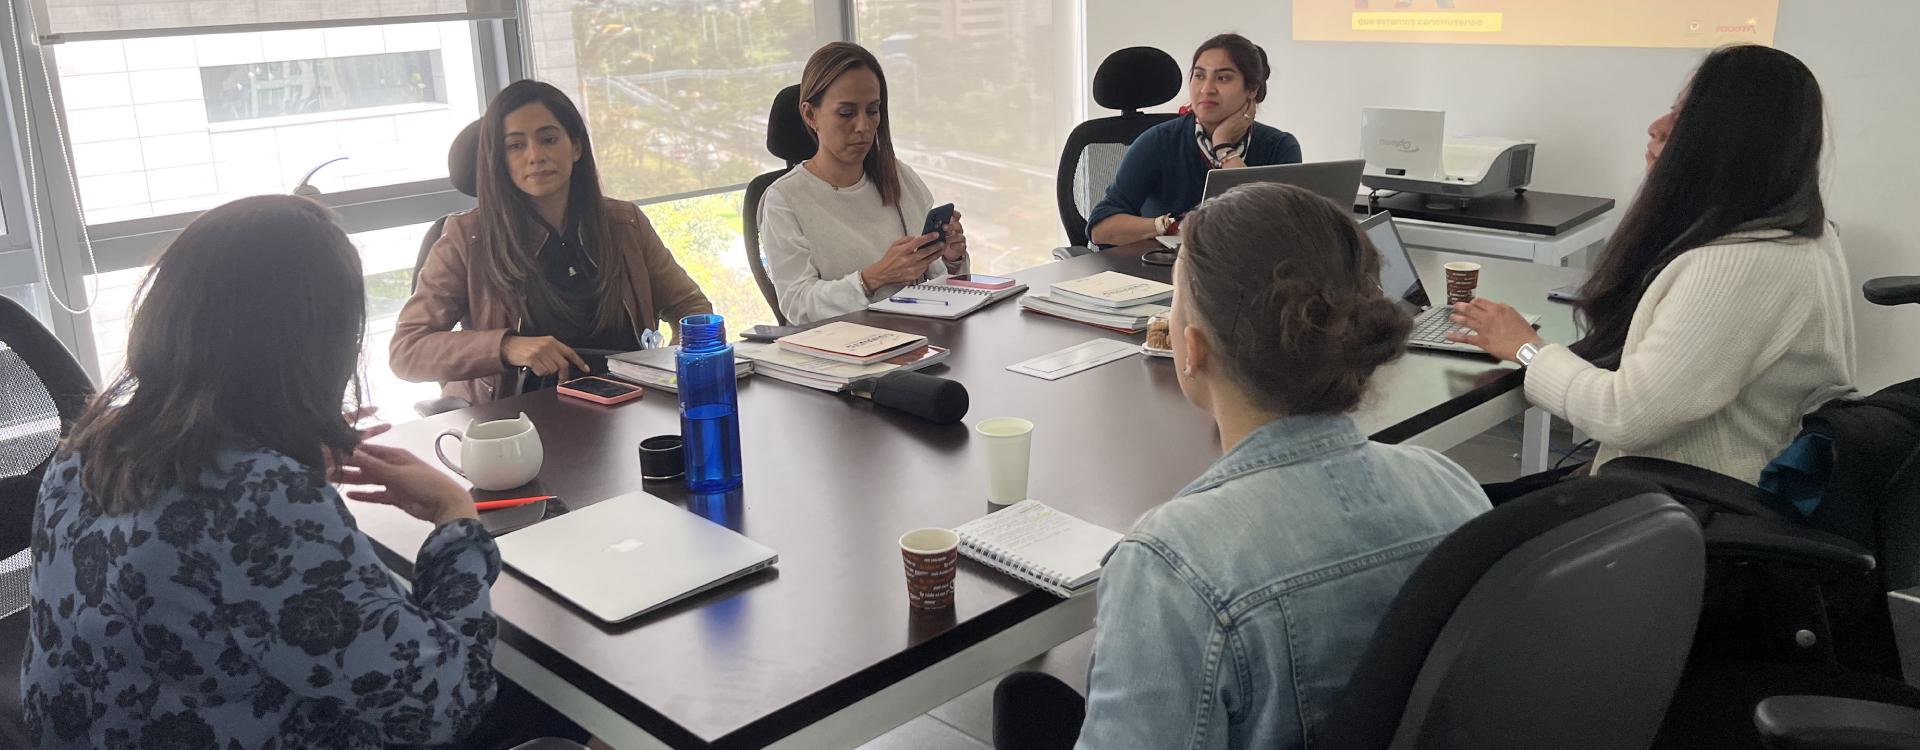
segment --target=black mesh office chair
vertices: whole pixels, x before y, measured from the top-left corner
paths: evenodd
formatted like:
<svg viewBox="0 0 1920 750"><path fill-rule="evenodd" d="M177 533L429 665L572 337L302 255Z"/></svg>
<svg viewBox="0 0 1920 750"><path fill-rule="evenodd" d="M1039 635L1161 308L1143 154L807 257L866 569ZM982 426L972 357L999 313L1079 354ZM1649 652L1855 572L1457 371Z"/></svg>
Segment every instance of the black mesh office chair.
<svg viewBox="0 0 1920 750"><path fill-rule="evenodd" d="M1644 748L1654 736L1684 664L1699 607L1704 571L1701 533L1691 515L1651 483L1611 478L1586 478L1563 483L1500 506L1456 530L1424 559L1395 598L1342 692L1335 698L1320 747L1344 750L1510 748Z"/></svg>
<svg viewBox="0 0 1920 750"><path fill-rule="evenodd" d="M815 153L816 144L799 111L799 85L790 85L778 92L771 105L768 117L766 142L768 151L785 162L786 167L755 176L745 190L742 213L745 247L749 267L757 285L781 326L790 324L780 307L776 291L766 270L764 256L760 248L758 211L765 192L772 183Z"/></svg>
<svg viewBox="0 0 1920 750"><path fill-rule="evenodd" d="M1179 94L1184 78L1179 65L1169 54L1152 47L1129 47L1110 54L1099 66L1092 83L1093 98L1100 106L1121 111L1121 115L1090 120L1077 125L1066 138L1056 176L1056 197L1061 221L1071 247L1089 248L1089 230L1085 216L1104 195L1128 146L1146 130L1178 115L1163 113L1144 113L1139 110L1165 103Z"/></svg>
<svg viewBox="0 0 1920 750"><path fill-rule="evenodd" d="M0 747L30 747L24 732L18 679L28 631L28 615L23 611L31 602L29 591L31 526L40 479L60 440L94 393L93 384L78 361L29 311L9 298L0 297Z"/></svg>
<svg viewBox="0 0 1920 750"><path fill-rule="evenodd" d="M449 178L454 188L471 197L477 197L477 151L480 120L475 120L458 133L449 148L448 161ZM417 289L419 276L433 246L441 236L448 217L444 216L435 220L423 237L413 268L412 287ZM415 411L422 418L471 406L465 400L453 397L440 397L415 403Z"/></svg>

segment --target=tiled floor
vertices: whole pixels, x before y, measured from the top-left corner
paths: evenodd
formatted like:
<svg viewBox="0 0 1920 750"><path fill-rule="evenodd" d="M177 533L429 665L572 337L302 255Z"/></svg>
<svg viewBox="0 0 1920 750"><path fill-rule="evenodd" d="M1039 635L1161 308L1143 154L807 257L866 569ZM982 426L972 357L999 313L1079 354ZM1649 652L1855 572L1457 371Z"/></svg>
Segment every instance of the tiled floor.
<svg viewBox="0 0 1920 750"><path fill-rule="evenodd" d="M861 750L983 750L991 745L993 690L999 679L995 679L863 746ZM1447 452L1448 456L1469 470L1475 478L1484 483L1511 480L1519 475L1519 425L1517 421L1482 435ZM1060 678L1084 692L1086 672L1091 651L1092 635L1090 631L1060 646L1020 668L1041 670ZM1555 449L1564 449L1567 436L1563 433L1555 435Z"/></svg>

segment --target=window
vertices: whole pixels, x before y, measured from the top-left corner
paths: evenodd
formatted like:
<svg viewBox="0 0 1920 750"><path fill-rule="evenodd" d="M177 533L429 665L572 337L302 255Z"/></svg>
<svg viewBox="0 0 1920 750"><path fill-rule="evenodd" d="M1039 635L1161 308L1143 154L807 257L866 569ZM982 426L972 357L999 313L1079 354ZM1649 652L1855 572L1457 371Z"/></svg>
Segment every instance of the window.
<svg viewBox="0 0 1920 750"><path fill-rule="evenodd" d="M954 202L964 217L976 271L1004 273L1047 263L1052 248L1064 243L1054 196L1054 176L1064 138L1081 117L1078 2L1067 0L854 0L857 41L880 56L889 82L891 124L896 151L927 183L937 203Z"/></svg>
<svg viewBox="0 0 1920 750"><path fill-rule="evenodd" d="M247 195L290 192L311 169L338 156L348 158L317 173L311 183L325 193L443 178L447 143L480 112L481 104L472 28L469 22L433 22L69 42L55 46L62 106L88 225L198 211Z"/></svg>
<svg viewBox="0 0 1920 750"><path fill-rule="evenodd" d="M209 122L224 122L409 104L445 104L445 94L435 82L444 76L438 50L207 67L199 69Z"/></svg>

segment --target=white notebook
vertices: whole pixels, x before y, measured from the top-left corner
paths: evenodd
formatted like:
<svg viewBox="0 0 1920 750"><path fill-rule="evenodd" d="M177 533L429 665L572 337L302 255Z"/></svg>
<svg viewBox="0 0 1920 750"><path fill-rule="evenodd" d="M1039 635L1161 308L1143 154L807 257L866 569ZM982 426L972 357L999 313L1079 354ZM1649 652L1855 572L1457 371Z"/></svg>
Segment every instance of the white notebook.
<svg viewBox="0 0 1920 750"><path fill-rule="evenodd" d="M1105 555L1123 538L1120 533L1086 522L1030 498L964 524L955 529L961 540L961 551L965 555L1057 596L1070 598L1092 591L1100 575Z"/></svg>
<svg viewBox="0 0 1920 750"><path fill-rule="evenodd" d="M995 302L1025 291L1028 287L1024 283L998 290L976 289L945 284L929 283L907 287L880 301L870 304L868 310L943 319L957 319ZM903 299L919 300L915 302L894 301Z"/></svg>

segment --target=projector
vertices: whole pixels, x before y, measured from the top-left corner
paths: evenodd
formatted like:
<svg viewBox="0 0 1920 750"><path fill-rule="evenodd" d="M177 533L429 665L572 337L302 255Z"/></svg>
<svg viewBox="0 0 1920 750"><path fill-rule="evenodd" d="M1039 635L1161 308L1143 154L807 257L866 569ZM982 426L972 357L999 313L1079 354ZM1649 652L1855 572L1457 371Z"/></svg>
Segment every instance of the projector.
<svg viewBox="0 0 1920 750"><path fill-rule="evenodd" d="M1531 139L1489 138L1444 138L1444 110L1365 108L1362 113L1363 156L1367 162L1361 184L1373 189L1387 189L1439 198L1430 208L1463 207L1469 200L1507 191L1522 192L1530 183L1536 145Z"/></svg>

